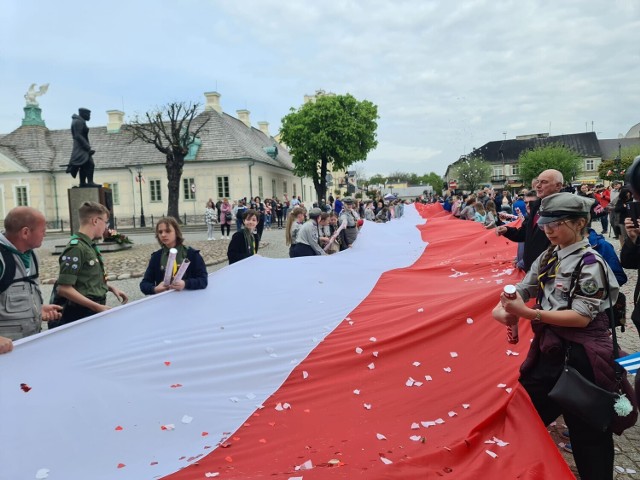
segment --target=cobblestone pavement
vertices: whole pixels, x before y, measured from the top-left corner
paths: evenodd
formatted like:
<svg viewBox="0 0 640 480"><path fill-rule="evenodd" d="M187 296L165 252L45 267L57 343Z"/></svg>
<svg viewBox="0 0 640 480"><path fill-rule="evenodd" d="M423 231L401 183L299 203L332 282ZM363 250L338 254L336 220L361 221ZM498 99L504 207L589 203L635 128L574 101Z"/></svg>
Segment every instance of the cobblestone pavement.
<svg viewBox="0 0 640 480"><path fill-rule="evenodd" d="M143 297L138 286L152 252L159 248L152 234L131 236L135 243L132 249L104 254L107 271L117 287L127 293L132 301ZM614 436L615 450L616 454L614 464L618 469L622 469L626 473L615 472L614 478L621 480L626 479L640 479L640 421L639 424L629 429L620 437ZM204 230L185 233L186 244L200 250L210 273L227 265L226 253L228 240L221 240L218 234L215 241L206 241L206 234ZM51 254L54 245L66 242L66 237L60 235L58 240L48 238L46 244L40 249L39 254L43 283L42 289L46 299L50 296L52 282L57 275L57 256ZM284 234L282 230L264 230L260 254L272 258L288 258L288 248L284 243ZM640 336L634 324L629 319L625 333L619 333L619 341L622 349L629 353L640 351ZM561 436L561 432L567 430L561 417L556 423L550 426L549 431L573 472L578 477L572 455L564 451L561 446L569 440ZM637 271L627 269L628 283L621 288L628 300L628 315L632 310L632 302L634 290L637 280ZM112 306L118 305L113 295L109 295L108 304ZM639 473L627 473L627 468ZM633 384L633 377L629 378Z"/></svg>

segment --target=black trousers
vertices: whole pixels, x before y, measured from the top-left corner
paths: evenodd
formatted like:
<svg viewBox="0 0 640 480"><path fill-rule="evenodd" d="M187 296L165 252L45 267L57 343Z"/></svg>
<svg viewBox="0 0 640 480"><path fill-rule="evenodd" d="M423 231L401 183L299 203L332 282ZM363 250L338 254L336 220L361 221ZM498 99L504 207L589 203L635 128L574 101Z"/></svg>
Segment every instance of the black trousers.
<svg viewBox="0 0 640 480"><path fill-rule="evenodd" d="M226 235L229 236L230 234L230 224L228 223L224 224L222 224L220 225L221 229L221 235L225 235L225 227L226 229Z"/></svg>
<svg viewBox="0 0 640 480"><path fill-rule="evenodd" d="M57 321L52 321L48 322L48 330L52 329L58 326L64 325L87 317L95 314L96 312L86 307L70 302L69 302L64 306L61 319ZM90 298L95 302L105 306L106 303L106 298Z"/></svg>
<svg viewBox="0 0 640 480"><path fill-rule="evenodd" d="M545 425L549 425L562 414L569 430L573 454L581 480L613 480L614 454L612 431L600 432L595 430L569 411L565 411L557 404L548 397L548 393L554 386L561 372L564 361L563 354L552 358L541 353L538 362L532 370L522 374L519 380L526 390ZM569 364L575 368L587 379L594 381L593 371L582 346L572 343Z"/></svg>
<svg viewBox="0 0 640 480"><path fill-rule="evenodd" d="M297 243L291 248L290 253L290 257L295 257L314 256L317 254L312 247L308 245L300 243Z"/></svg>

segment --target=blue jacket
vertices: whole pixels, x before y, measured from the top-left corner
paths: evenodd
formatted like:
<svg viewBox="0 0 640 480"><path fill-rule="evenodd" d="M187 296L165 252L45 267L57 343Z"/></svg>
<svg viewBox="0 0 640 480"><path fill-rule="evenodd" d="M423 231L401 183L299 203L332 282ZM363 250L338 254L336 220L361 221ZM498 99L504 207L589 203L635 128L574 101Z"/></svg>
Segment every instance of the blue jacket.
<svg viewBox="0 0 640 480"><path fill-rule="evenodd" d="M521 214L525 217L527 217L526 204L524 200L520 199L519 199L514 202L512 206L513 208L513 214L517 214L516 209L516 208L520 209Z"/></svg>
<svg viewBox="0 0 640 480"><path fill-rule="evenodd" d="M188 247L187 252L187 259L191 262L183 278L185 282L185 289L190 290L205 289L208 284L208 276L205 263L198 250ZM164 278L164 270L160 265L162 253L162 248L152 254L144 276L140 284L141 291L146 295L151 295L155 293L154 289Z"/></svg>
<svg viewBox="0 0 640 480"><path fill-rule="evenodd" d="M589 227L589 244L598 252L611 268L620 286L624 285L628 279L623 269L613 246L601 235L596 233L596 231Z"/></svg>

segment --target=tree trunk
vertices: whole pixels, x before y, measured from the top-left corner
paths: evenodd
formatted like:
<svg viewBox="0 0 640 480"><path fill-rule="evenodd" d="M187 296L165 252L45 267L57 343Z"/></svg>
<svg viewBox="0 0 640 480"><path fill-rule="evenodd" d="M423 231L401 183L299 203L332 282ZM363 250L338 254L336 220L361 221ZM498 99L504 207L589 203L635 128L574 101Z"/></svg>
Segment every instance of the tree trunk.
<svg viewBox="0 0 640 480"><path fill-rule="evenodd" d="M180 223L182 223L180 218L179 211L180 182L183 171L184 161L184 155L177 152L167 152L166 168L168 181L168 206L167 215L175 218Z"/></svg>

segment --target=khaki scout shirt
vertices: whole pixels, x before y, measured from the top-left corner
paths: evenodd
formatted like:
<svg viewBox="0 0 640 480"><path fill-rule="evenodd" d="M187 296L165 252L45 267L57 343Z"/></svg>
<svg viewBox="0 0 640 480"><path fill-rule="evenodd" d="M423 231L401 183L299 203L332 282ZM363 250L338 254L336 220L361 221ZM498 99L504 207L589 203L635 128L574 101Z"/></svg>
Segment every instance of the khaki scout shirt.
<svg viewBox="0 0 640 480"><path fill-rule="evenodd" d="M93 299L97 299L104 298L109 290L105 278L105 271L102 257L96 244L87 236L81 233L77 233L71 240L59 258L60 273L58 279L58 284L63 285L71 285L80 293L84 296Z"/></svg>

